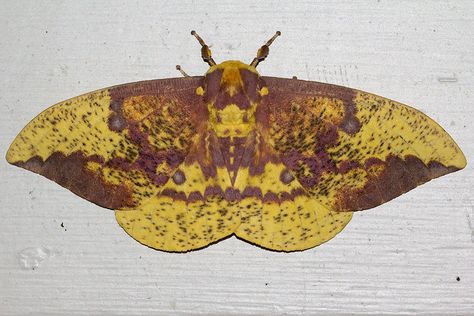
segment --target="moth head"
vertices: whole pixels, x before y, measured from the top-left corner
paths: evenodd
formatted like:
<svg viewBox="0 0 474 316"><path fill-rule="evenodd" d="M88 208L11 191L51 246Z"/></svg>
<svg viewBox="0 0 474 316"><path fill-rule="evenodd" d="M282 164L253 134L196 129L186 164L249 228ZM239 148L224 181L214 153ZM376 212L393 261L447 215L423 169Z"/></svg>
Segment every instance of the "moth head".
<svg viewBox="0 0 474 316"><path fill-rule="evenodd" d="M259 103L262 97L268 94L268 88L266 88L256 69L259 63L266 59L269 53L269 47L277 37L281 35L281 31L277 31L257 52L257 54L250 64L246 64L240 61L232 60L227 61L217 64L213 58L212 53L209 47L199 35L194 30L190 32L197 40L201 46L201 56L205 62L209 64L210 68L206 74L204 80L204 85L196 88L196 94L204 97L205 102L217 110L222 110L228 106L232 105L244 110L254 107ZM177 69L181 71L183 75L187 76L178 65Z"/></svg>
<svg viewBox="0 0 474 316"><path fill-rule="evenodd" d="M196 93L203 96L206 102L213 102L218 107L224 107L230 99L241 102L235 102L239 107L246 108L253 102L259 102L262 96L266 95L268 91L255 67L251 66L239 61L235 61L231 60L212 66L205 75L203 85L197 88Z"/></svg>

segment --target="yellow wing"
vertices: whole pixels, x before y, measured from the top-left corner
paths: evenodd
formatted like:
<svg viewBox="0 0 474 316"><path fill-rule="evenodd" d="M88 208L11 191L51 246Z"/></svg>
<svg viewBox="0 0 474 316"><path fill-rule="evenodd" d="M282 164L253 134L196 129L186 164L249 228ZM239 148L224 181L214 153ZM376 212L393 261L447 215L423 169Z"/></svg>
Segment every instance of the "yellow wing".
<svg viewBox="0 0 474 316"><path fill-rule="evenodd" d="M254 175L250 174L247 168L239 171L236 182L241 192L245 192L247 188L258 188L258 194L245 194L237 205L237 212L240 216L241 223L235 233L237 237L265 248L280 251L292 251L308 249L321 244L332 238L344 228L353 216L351 212L334 212L313 198L297 180L284 164L276 157L270 162L257 161L265 166L262 171Z"/></svg>
<svg viewBox="0 0 474 316"><path fill-rule="evenodd" d="M464 155L452 138L434 121L419 111L397 102L368 93L348 88L327 84L290 79L284 79L264 77L270 91L266 109L270 114L268 120L270 145L279 153L282 160L296 175L299 181L307 190L315 200L333 211L356 211L374 207L392 199L436 177L464 168L466 164Z"/></svg>
<svg viewBox="0 0 474 316"><path fill-rule="evenodd" d="M195 87L199 85L200 77L158 80L121 85L86 94L54 105L37 116L21 131L9 148L6 158L8 162L40 174L49 178L84 198L106 208L117 209L136 206L152 196L166 183L171 172L183 161L188 149L191 137L195 129L190 112ZM199 103L199 99L195 98L195 104Z"/></svg>
<svg viewBox="0 0 474 316"><path fill-rule="evenodd" d="M237 197L234 210L241 222L234 232L237 237L265 248L280 251L291 251L308 249L327 241L340 232L351 219L352 213L339 213L333 212L313 198L295 177L295 173L289 169L281 160L279 154L269 147L267 131L262 125L253 130L242 145L235 141L233 151L237 157L235 158L238 168L230 168L237 171L233 185Z"/></svg>

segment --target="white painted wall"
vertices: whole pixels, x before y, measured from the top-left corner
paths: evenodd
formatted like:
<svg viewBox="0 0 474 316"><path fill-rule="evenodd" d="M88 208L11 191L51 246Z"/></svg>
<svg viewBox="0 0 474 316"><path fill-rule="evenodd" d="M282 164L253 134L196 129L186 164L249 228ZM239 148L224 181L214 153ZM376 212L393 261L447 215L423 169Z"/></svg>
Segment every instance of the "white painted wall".
<svg viewBox="0 0 474 316"><path fill-rule="evenodd" d="M52 315L233 314L312 314L413 313L474 314L474 224L473 167L433 181L377 209L356 214L346 229L329 243L307 251L289 254L266 251L232 238L203 250L184 254L168 254L149 249L129 238L115 222L113 213L81 199L45 178L11 166L0 158L1 177L0 278L0 315ZM272 45L270 57L259 67L261 74L337 83L365 90L415 106L439 122L457 141L471 163L474 156L473 134L474 70L474 2L467 0L439 1L275 1L262 6L253 1L83 1L66 0L62 1L3 1L0 5L0 156L4 156L9 144L24 125L47 106L76 95L110 85L147 79L179 76L174 66L179 63L190 74L203 74L207 68L200 58L199 47L189 33L194 28L211 44L216 61L235 59L251 60L259 46L278 29L284 34ZM21 267L34 265L32 257L44 258L34 270Z"/></svg>

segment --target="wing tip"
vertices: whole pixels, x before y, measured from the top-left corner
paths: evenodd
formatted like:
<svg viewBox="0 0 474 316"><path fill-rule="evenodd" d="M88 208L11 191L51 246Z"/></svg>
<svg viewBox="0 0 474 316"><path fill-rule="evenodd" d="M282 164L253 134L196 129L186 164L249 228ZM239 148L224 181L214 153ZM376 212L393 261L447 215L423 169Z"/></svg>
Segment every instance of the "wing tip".
<svg viewBox="0 0 474 316"><path fill-rule="evenodd" d="M460 159L459 170L460 170L464 169L467 165L467 159L463 152L460 149Z"/></svg>
<svg viewBox="0 0 474 316"><path fill-rule="evenodd" d="M460 170L464 169L467 165L467 159L465 155L456 142L451 138L454 146L454 150L453 155L451 161L452 161L451 166Z"/></svg>
<svg viewBox="0 0 474 316"><path fill-rule="evenodd" d="M8 149L6 154L5 156L5 160L10 164L14 165L16 163L16 159L14 157L14 152L12 148L13 146L13 142Z"/></svg>
<svg viewBox="0 0 474 316"><path fill-rule="evenodd" d="M467 166L467 162L464 156L464 159L461 164L460 163L457 167L456 165L457 170L455 171L459 171L462 170Z"/></svg>

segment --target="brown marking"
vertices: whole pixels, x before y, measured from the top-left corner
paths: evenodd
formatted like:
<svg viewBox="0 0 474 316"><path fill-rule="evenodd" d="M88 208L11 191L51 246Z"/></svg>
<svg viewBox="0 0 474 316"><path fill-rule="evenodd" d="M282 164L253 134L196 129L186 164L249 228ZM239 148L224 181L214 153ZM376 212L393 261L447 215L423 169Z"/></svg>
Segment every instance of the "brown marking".
<svg viewBox="0 0 474 316"><path fill-rule="evenodd" d="M316 136L315 143L316 141L317 148L318 150L322 150L329 147L336 145L339 136L338 135L338 130L336 126L334 125L321 122L321 126L320 131Z"/></svg>
<svg viewBox="0 0 474 316"><path fill-rule="evenodd" d="M358 168L360 167L360 163L357 161L350 160L346 160L341 162L338 169L338 173L344 174L353 169Z"/></svg>
<svg viewBox="0 0 474 316"><path fill-rule="evenodd" d="M240 75L242 79L243 85L244 90L250 102L259 102L261 98L261 97L259 93L260 88L263 87L262 82L259 78L258 74L257 74L246 69L240 69Z"/></svg>
<svg viewBox="0 0 474 316"><path fill-rule="evenodd" d="M278 200L281 201L286 201L293 200L296 195L300 195L298 194L292 194L296 191L291 192L293 193L284 192L280 192Z"/></svg>
<svg viewBox="0 0 474 316"><path fill-rule="evenodd" d="M137 122L142 120L155 111L159 109L164 102L163 96L147 95L140 95L138 96L132 96L124 99L122 106L122 113L125 118L130 121L135 121Z"/></svg>
<svg viewBox="0 0 474 316"><path fill-rule="evenodd" d="M213 138L214 141L212 143L209 147L210 147L211 156L212 156L214 166L217 167L221 167L225 165L226 164L225 159L226 158L223 153L222 151L222 147L220 147L216 140L216 138Z"/></svg>
<svg viewBox="0 0 474 316"><path fill-rule="evenodd" d="M263 173L265 169L266 164L270 162L275 163L279 163L282 161L280 159L274 151L265 141L262 136L258 131L254 131L247 136L245 147L242 154L239 167L249 167L249 174L252 176L259 175Z"/></svg>
<svg viewBox="0 0 474 316"><path fill-rule="evenodd" d="M119 85L109 88L109 90L112 100L118 100L133 96L146 95L165 95L170 98L175 97L187 103L185 99L192 98L196 102L195 88L202 85L204 77L200 76L194 76L192 77L181 78L161 79L144 81L128 84ZM195 105L191 101L190 106Z"/></svg>
<svg viewBox="0 0 474 316"><path fill-rule="evenodd" d="M87 158L80 152L76 152L68 156L66 156L61 153L55 152L43 162L42 159L36 156L25 162L18 162L16 165L44 176L56 182L79 196L88 200L100 206L111 209L118 209L134 206L130 188L123 184L119 185L115 185L104 182L101 178L101 175L90 170L85 167L88 161L93 161L101 163L103 160L96 156Z"/></svg>
<svg viewBox="0 0 474 316"><path fill-rule="evenodd" d="M263 195L261 189L257 187L246 187L242 193L237 189L230 187L226 188L224 192L220 187L214 186L216 187L207 187L205 191L204 196L198 191L191 192L188 196L183 192L167 188L163 190L160 194L164 196L170 197L173 199L188 202L186 203L197 201L204 201L209 200L210 197L219 197L229 202L238 201L247 198L255 198L264 202L273 202L280 203L284 201L291 201L297 196L306 195L307 193L301 188L292 190L291 192L274 192L270 191Z"/></svg>
<svg viewBox="0 0 474 316"><path fill-rule="evenodd" d="M108 121L108 125L111 130L118 132L120 132L128 127L128 125L126 121L123 117L124 116L114 113L112 113L109 118Z"/></svg>
<svg viewBox="0 0 474 316"><path fill-rule="evenodd" d="M282 171L280 175L280 181L284 183L285 184L290 184L294 179L294 177L289 170L286 169Z"/></svg>
<svg viewBox="0 0 474 316"><path fill-rule="evenodd" d="M184 160L184 164L192 164L196 162L200 165L201 170L203 173L206 179L218 176L217 175L217 167L221 167L225 166L225 162L220 149L219 145L219 141L217 137L213 131L208 131L206 127L206 129L198 131L199 137L197 138L195 143L190 147Z"/></svg>
<svg viewBox="0 0 474 316"><path fill-rule="evenodd" d="M244 137L234 137L231 141L230 137L218 137L219 147L219 152L221 155L221 159L225 160L225 165L230 175L234 174L231 177L231 183L234 184L237 174L237 172L241 164L242 156L244 152L245 148L245 144L248 138ZM232 146L234 151L229 150Z"/></svg>
<svg viewBox="0 0 474 316"><path fill-rule="evenodd" d="M276 193L269 191L264 196L262 200L264 202L280 202L278 197Z"/></svg>
<svg viewBox="0 0 474 316"><path fill-rule="evenodd" d="M242 197L255 197L259 199L263 198L262 197L262 193L260 188L256 187L246 187L243 192L242 195Z"/></svg>
<svg viewBox="0 0 474 316"><path fill-rule="evenodd" d="M172 177L174 183L179 185L183 184L186 180L185 174L180 170L177 170Z"/></svg>
<svg viewBox="0 0 474 316"><path fill-rule="evenodd" d="M418 158L414 156L407 156L404 160L396 156L390 155L384 163L383 161L384 169L380 174L374 176L370 174L366 184L362 189L354 190L347 188L343 189L338 196L338 201L336 207L338 211L357 211L372 208L390 200L430 180L457 170L459 168L451 167L447 167L437 162L430 162L427 166ZM370 161L369 165L379 164L379 161Z"/></svg>
<svg viewBox="0 0 474 316"><path fill-rule="evenodd" d="M123 99L119 98L121 99L112 99L110 103L110 106L111 112L108 119L108 124L109 128L113 131L120 132L129 127L126 119L124 118L122 109L123 103Z"/></svg>
<svg viewBox="0 0 474 316"><path fill-rule="evenodd" d="M232 188L227 188L225 191L224 196L225 200L230 201L236 201L241 200L241 195L239 191L239 190Z"/></svg>
<svg viewBox="0 0 474 316"><path fill-rule="evenodd" d="M337 170L334 162L326 152L322 151L318 152L314 155L310 156L309 157L297 152L296 149L285 154L283 154L281 160L296 176L301 185L306 188L311 188L317 184L322 174L326 172L336 172ZM305 175L302 171L301 166L306 166L309 170L310 174L309 176Z"/></svg>
<svg viewBox="0 0 474 316"><path fill-rule="evenodd" d="M345 114L343 120L339 126L340 129L347 133L351 135L353 135L359 131L361 127L361 125L357 117L352 113L345 112ZM347 111L347 106L346 109Z"/></svg>
<svg viewBox="0 0 474 316"><path fill-rule="evenodd" d="M220 85L222 74L222 70L220 69L216 69L216 70L208 74L204 77L204 90L205 92L204 97L204 101L206 104L214 101L221 89L221 83Z"/></svg>
<svg viewBox="0 0 474 316"><path fill-rule="evenodd" d="M220 92L216 97L214 102L214 106L219 110L223 109L230 104L234 104L236 105L241 109L247 109L249 108L251 104L249 99L246 95L244 91L242 89L238 89L235 95L231 96L226 92Z"/></svg>
<svg viewBox="0 0 474 316"><path fill-rule="evenodd" d="M110 103L110 109L115 112L117 113L121 113L122 109L122 105L123 101L122 99L118 99L116 100L112 100Z"/></svg>
<svg viewBox="0 0 474 316"><path fill-rule="evenodd" d="M342 100L344 105L344 117L338 127L345 132L352 135L359 131L361 126L359 121L356 116L357 110L354 101L357 91L353 89L345 87L330 84L291 79L268 77L261 77L267 84L271 92L268 97L264 99L271 107L282 107L284 112L290 112L291 101L297 97L323 97L334 98Z"/></svg>
<svg viewBox="0 0 474 316"><path fill-rule="evenodd" d="M206 187L205 191L204 196L206 199L211 196L223 196L224 193L223 193L222 189L218 186L213 186L211 187Z"/></svg>
<svg viewBox="0 0 474 316"><path fill-rule="evenodd" d="M257 74L248 70L235 68L226 70L227 71L238 71L242 82L232 80L230 81L222 80L223 74L222 70L218 69L206 75L204 82L205 97L204 99L206 103L212 103L217 110L221 110L230 104L235 104L242 109L248 109L252 103L258 103L262 99L258 92L262 84L262 82ZM231 96L228 92L230 85L235 90L235 94Z"/></svg>
<svg viewBox="0 0 474 316"><path fill-rule="evenodd" d="M371 158L366 159L364 165L366 169L374 165L383 165L384 163L384 161L378 158L373 157L369 157Z"/></svg>
<svg viewBox="0 0 474 316"><path fill-rule="evenodd" d="M180 200L185 201L187 200L186 195L184 192L178 192L172 189L169 189L167 188L163 190L160 195L169 197L175 200Z"/></svg>
<svg viewBox="0 0 474 316"><path fill-rule="evenodd" d="M187 201L191 202L198 201L203 201L205 200L203 196L200 192L196 191L195 192L191 192L188 197Z"/></svg>

